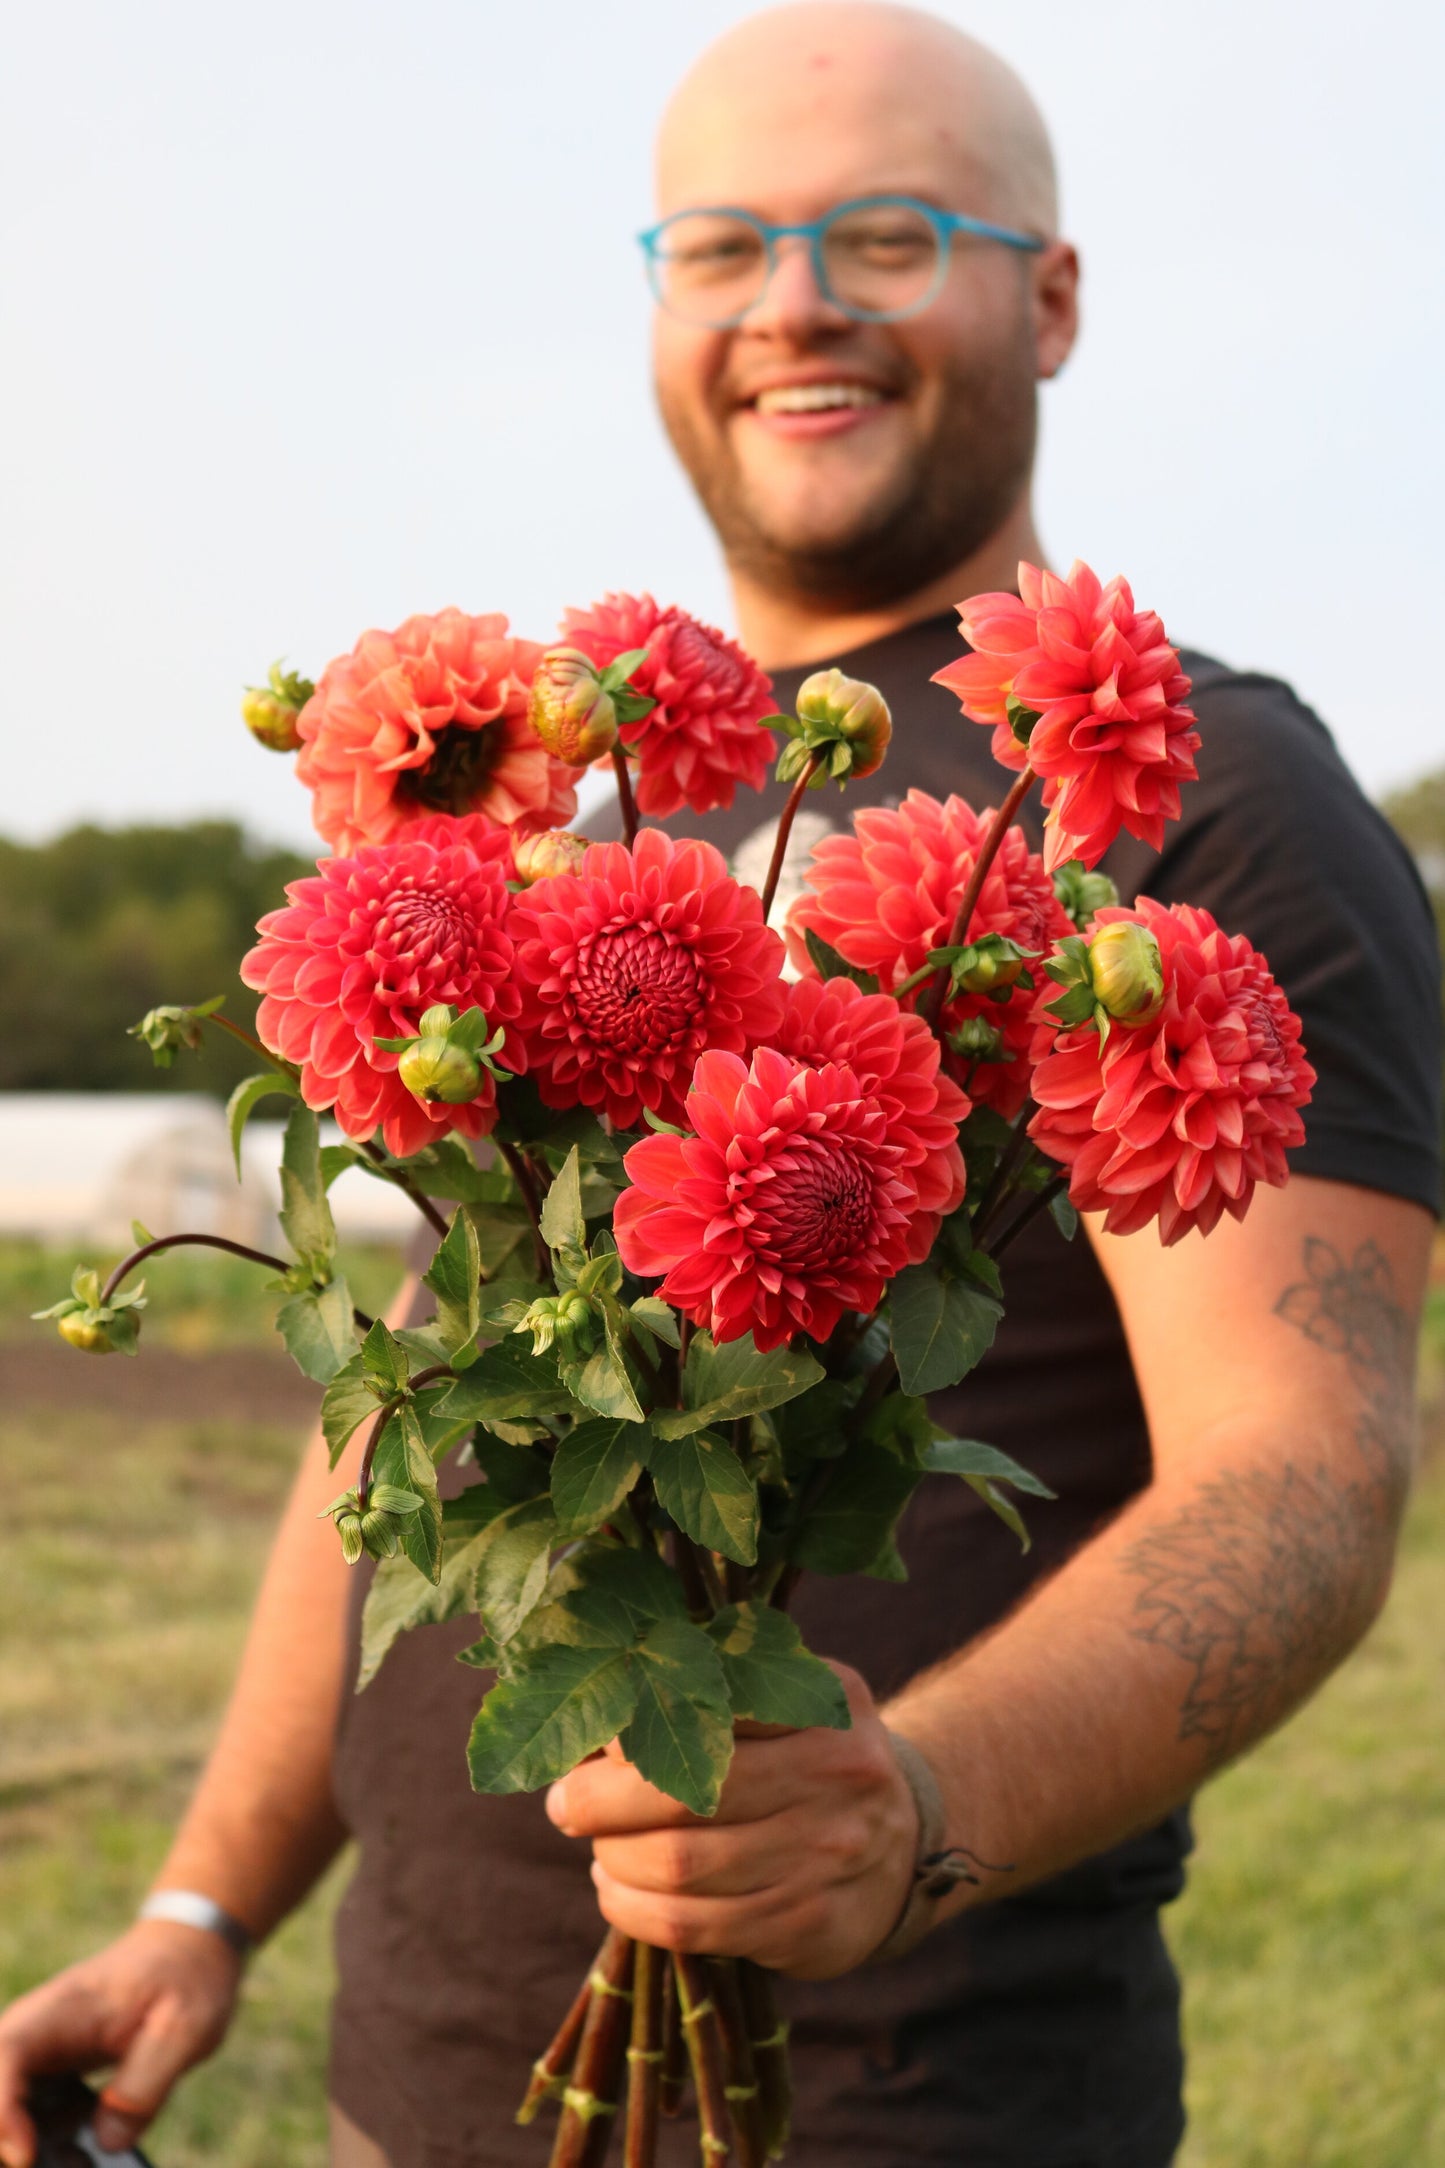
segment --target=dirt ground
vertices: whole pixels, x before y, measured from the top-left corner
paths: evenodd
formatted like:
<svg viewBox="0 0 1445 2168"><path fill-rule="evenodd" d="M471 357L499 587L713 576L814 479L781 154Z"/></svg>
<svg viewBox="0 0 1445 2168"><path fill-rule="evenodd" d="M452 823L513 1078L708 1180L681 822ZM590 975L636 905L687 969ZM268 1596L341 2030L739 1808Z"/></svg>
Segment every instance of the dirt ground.
<svg viewBox="0 0 1445 2168"><path fill-rule="evenodd" d="M0 1400L10 1411L104 1409L123 1420L214 1418L304 1429L317 1419L322 1390L304 1377L282 1351L237 1348L190 1354L149 1345L141 1358L82 1356L58 1340L36 1334L28 1340L0 1340Z"/></svg>

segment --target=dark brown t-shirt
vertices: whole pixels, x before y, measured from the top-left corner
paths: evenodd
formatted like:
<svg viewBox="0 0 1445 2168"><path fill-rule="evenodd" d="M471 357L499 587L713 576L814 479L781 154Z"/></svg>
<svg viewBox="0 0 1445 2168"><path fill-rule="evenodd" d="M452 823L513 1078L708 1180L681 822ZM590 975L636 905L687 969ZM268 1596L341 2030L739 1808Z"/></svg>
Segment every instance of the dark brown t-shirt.
<svg viewBox="0 0 1445 2168"><path fill-rule="evenodd" d="M823 1984L785 1983L798 2091L793 2167L911 2168L919 2159L986 2168L1163 2168L1182 2133L1177 1987L1157 1926L1158 1907L1179 1892L1190 1834L1183 1813L1044 1886L949 1923L904 1960ZM343 1715L336 1752L336 1792L361 1854L339 1921L333 2084L338 2103L405 2168L519 2168L543 2161L549 2138L510 2121L532 2060L548 2039L600 1937L585 1850L554 1833L537 1798L477 1798L468 1788L464 1745L484 1681L452 1659L475 1633L469 1621L408 1635ZM1200 903L1262 947L1296 1009L1320 1079L1296 1167L1436 1205L1439 1192L1438 968L1428 910L1408 855L1351 781L1321 723L1280 683L1187 654L1201 730L1200 773L1161 857L1125 837L1106 862L1123 894ZM881 1697L996 1622L1150 1480L1149 1441L1116 1309L1085 1239L1067 1246L1045 1220L1010 1250L1007 1315L989 1358L935 1409L948 1426L990 1440L1044 1476L1059 1498L1030 1508L1033 1549L1026 1556L963 1484L930 1478L913 1497L900 1536L909 1582L805 1579L794 1609L812 1647L857 1666ZM841 827L859 803L897 802L909 787L995 804L1005 784L982 731L930 677L960 651L952 612L838 659L885 690L897 725L888 764L868 782L806 799L801 857L826 822ZM781 794L772 786L723 813L664 824L710 837L760 883ZM665 2131L664 2164L696 2159L696 2129L686 2121ZM803 672L777 680L787 706Z"/></svg>

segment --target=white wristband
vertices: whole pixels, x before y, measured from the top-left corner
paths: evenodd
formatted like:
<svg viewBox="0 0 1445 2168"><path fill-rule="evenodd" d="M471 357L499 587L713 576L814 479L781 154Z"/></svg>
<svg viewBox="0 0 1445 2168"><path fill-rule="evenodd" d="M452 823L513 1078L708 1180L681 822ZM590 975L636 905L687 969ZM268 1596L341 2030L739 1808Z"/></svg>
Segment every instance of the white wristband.
<svg viewBox="0 0 1445 2168"><path fill-rule="evenodd" d="M181 1889L163 1889L152 1892L140 1908L137 1918L166 1920L216 1934L241 1956L249 1955L254 1946L254 1939L243 1924L211 1899L200 1893Z"/></svg>

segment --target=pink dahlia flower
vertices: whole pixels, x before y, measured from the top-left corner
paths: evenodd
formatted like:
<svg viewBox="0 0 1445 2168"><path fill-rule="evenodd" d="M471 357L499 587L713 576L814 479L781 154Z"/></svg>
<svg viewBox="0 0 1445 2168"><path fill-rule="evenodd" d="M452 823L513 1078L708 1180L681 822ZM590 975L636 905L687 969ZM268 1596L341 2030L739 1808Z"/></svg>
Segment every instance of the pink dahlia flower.
<svg viewBox="0 0 1445 2168"><path fill-rule="evenodd" d="M965 1193L965 1171L957 1129L971 1108L969 1098L940 1068L940 1045L925 1021L885 994L867 996L849 979L803 979L788 988L784 1017L769 1039L775 1050L815 1068L830 1064L846 1067L884 1110L889 1141L902 1147L904 1164L918 1188L918 1207L910 1231L908 1263L920 1262L930 1251L942 1218L957 1208Z"/></svg>
<svg viewBox="0 0 1445 2168"><path fill-rule="evenodd" d="M812 1067L769 1048L758 1048L749 1067L733 1054L708 1051L698 1060L684 1115L693 1135L645 1137L627 1152L624 1164L633 1185L617 1199L613 1224L623 1262L641 1277L663 1276L660 1293L723 1343L752 1332L760 1350L776 1347L800 1331L825 1340L845 1311L875 1309L889 1280L908 1261L919 1196L904 1144L891 1138L886 1108L844 1064Z"/></svg>
<svg viewBox="0 0 1445 2168"><path fill-rule="evenodd" d="M592 844L575 872L540 880L515 901L509 924L517 949L517 977L522 1003L521 1031L544 1103L557 1108L592 1106L622 1128L636 1127L646 1109L673 1123L682 1119L683 1097L697 1057L708 1047L741 1054L768 1038L782 1012L782 941L764 924L757 894L729 878L724 857L711 845L694 841L676 844L659 829L642 829L632 850L618 844Z"/></svg>
<svg viewBox="0 0 1445 2168"><path fill-rule="evenodd" d="M1146 926L1159 944L1165 992L1160 1014L1144 1025L1114 1025L1104 1045L1093 1027L1063 1028L1041 1011L1032 1089L1040 1105L1029 1131L1043 1150L1070 1170L1069 1197L1081 1211L1103 1211L1108 1231L1127 1235L1157 1218L1161 1242L1169 1246L1194 1227L1209 1233L1225 1211L1242 1219L1257 1182L1280 1186L1287 1179L1286 1152L1304 1139L1300 1109L1310 1098L1315 1076L1300 1043L1301 1026L1259 952L1242 936L1227 936L1206 910L1140 898L1136 909L1104 908L1093 924L1130 922Z"/></svg>
<svg viewBox="0 0 1445 2168"><path fill-rule="evenodd" d="M738 782L761 790L774 757L775 741L759 722L774 709L771 681L735 642L676 607L661 609L650 596L607 595L590 609L565 611L561 634L601 669L628 650L647 648L647 658L632 674L630 683L658 703L641 721L621 727L621 741L637 759L635 794L639 811L660 820L686 805L697 814L732 806Z"/></svg>
<svg viewBox="0 0 1445 2168"><path fill-rule="evenodd" d="M922 966L930 949L944 945L990 820L955 795L942 802L913 789L897 809L864 807L854 816L853 833L828 835L816 845L805 879L809 888L788 913L786 930L790 956L797 969L815 977L803 935L810 928L853 965L874 973L886 993ZM1006 935L1028 950L1046 953L1074 928L1056 899L1048 874L1019 829L1010 828L990 869L966 934L972 940L990 931ZM1007 1002L965 992L947 1001L940 1024L946 1034L978 1016L1000 1034L999 1059L975 1064L949 1053L945 1060L951 1072L967 1080L969 1095L1012 1119L1027 1097L1033 998L1016 991ZM917 992L904 998L911 1008L921 996Z"/></svg>
<svg viewBox="0 0 1445 2168"><path fill-rule="evenodd" d="M241 963L242 981L262 993L256 1029L268 1048L300 1066L302 1096L310 1107L334 1108L338 1125L350 1136L369 1139L379 1127L388 1150L405 1157L454 1128L473 1138L488 1133L495 1119L495 1086L484 1069L476 1100L458 1105L428 1103L409 1093L396 1074L400 1055L377 1048L376 1038L412 1036L425 1009L436 1003L484 1010L490 1023L508 1028L502 1057L512 1069L526 1064L511 1028L521 1006L513 977L514 950L506 929L511 863L509 834L474 820L429 823L384 846L362 846L354 857L322 860L316 874L288 886L289 903L259 921L260 940Z"/></svg>
<svg viewBox="0 0 1445 2168"><path fill-rule="evenodd" d="M502 614L472 617L453 607L433 616L411 616L395 632L367 631L350 654L330 662L296 723L301 745L296 774L313 792L313 825L338 853L389 840L408 824L433 813L481 812L500 823L525 829L564 825L576 807L572 771L547 753L527 721L530 682L542 649L537 643L512 637Z"/></svg>
<svg viewBox="0 0 1445 2168"><path fill-rule="evenodd" d="M1117 577L1105 587L1087 566L1077 560L1066 579L1021 562L1018 595L987 592L960 605L961 630L973 651L935 675L975 721L993 726L993 753L1005 766L1021 771L1027 762L1044 779L1045 861L1050 870L1074 856L1093 866L1123 829L1159 850L1165 824L1180 814L1180 784L1197 776L1194 755L1200 741L1187 700L1191 685L1156 613L1136 611L1128 582ZM1006 704L1010 698L1039 717L1024 746L1014 734Z"/></svg>

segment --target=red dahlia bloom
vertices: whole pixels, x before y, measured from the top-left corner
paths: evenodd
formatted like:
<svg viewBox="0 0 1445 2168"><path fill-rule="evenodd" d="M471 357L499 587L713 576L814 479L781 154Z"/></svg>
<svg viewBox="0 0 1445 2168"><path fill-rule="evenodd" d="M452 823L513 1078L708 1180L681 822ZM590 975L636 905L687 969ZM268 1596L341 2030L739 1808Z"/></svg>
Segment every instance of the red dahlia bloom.
<svg viewBox="0 0 1445 2168"><path fill-rule="evenodd" d="M864 1092L878 1101L886 1115L888 1141L903 1147L904 1162L918 1188L918 1209L910 1233L908 1262L920 1262L930 1251L942 1217L957 1208L965 1194L965 1170L957 1132L971 1101L940 1068L940 1045L923 1018L905 1010L888 995L866 995L849 979L805 979L788 987L784 1017L769 1041L777 1051L815 1068L831 1063L849 1068Z"/></svg>
<svg viewBox="0 0 1445 2168"><path fill-rule="evenodd" d="M735 1055L708 1051L697 1062L684 1116L695 1135L645 1137L625 1154L631 1183L614 1206L614 1231L627 1269L647 1278L663 1275L660 1293L723 1343L751 1331L760 1350L778 1346L800 1331L825 1340L845 1311L875 1309L889 1279L906 1264L919 1195L901 1143L890 1137L886 1108L846 1065L807 1066L769 1048L759 1048L748 1068Z"/></svg>
<svg viewBox="0 0 1445 2168"><path fill-rule="evenodd" d="M607 595L590 609L565 611L561 633L600 669L631 649L647 648L647 658L632 674L630 683L658 703L641 721L621 727L620 738L637 760L635 795L640 812L661 819L687 805L697 814L732 806L737 783L761 790L774 757L775 740L759 721L774 710L771 681L735 642L676 607L661 609L650 596Z"/></svg>
<svg viewBox="0 0 1445 2168"><path fill-rule="evenodd" d="M790 956L798 971L815 976L802 935L809 927L852 964L875 974L885 993L922 966L930 949L947 943L957 907L991 820L954 795L942 802L913 789L898 808L863 808L854 816L853 833L828 835L816 845L805 879L811 891L793 904L786 922ZM1011 827L987 875L966 938L993 932L1005 934L1027 949L1044 953L1074 928L1055 897L1051 880L1020 830ZM967 1078L970 1095L1012 1119L1027 1094L1033 998L1016 991L1005 1004L980 994L963 993L947 1001L941 1026L948 1033L973 1017L984 1017L1002 1036L1002 1060L972 1065L951 1054L945 1058L951 1073ZM916 992L904 998L911 1008L920 997Z"/></svg>
<svg viewBox="0 0 1445 2168"><path fill-rule="evenodd" d="M1158 850L1166 821L1180 816L1180 782L1196 778L1194 755L1200 740L1186 701L1191 686L1156 614L1136 611L1128 582L1118 577L1105 587L1087 566L1077 560L1066 579L1021 562L1019 596L989 592L959 605L962 631L974 651L936 674L974 720L994 726L993 753L1006 766L1021 771L1029 763L1042 778L1048 815L1044 857L1050 870L1075 855L1094 866L1123 828ZM1024 747L1014 735L1005 703L1011 698L1039 716Z"/></svg>
<svg viewBox="0 0 1445 2168"><path fill-rule="evenodd" d="M593 1106L623 1129L638 1125L646 1108L670 1123L681 1121L684 1093L698 1055L707 1047L743 1054L770 1035L782 1011L782 941L763 922L759 897L730 878L721 853L701 841L675 844L660 829L642 829L631 852L621 844L591 845L575 873L540 880L515 901L509 923L516 946L522 1034L544 1103L557 1108Z"/></svg>
<svg viewBox="0 0 1445 2168"><path fill-rule="evenodd" d="M539 644L509 636L505 615L470 616L452 607L434 616L411 616L395 632L367 631L350 654L328 664L296 724L302 742L296 774L313 792L313 824L339 853L388 840L409 823L431 814L479 811L502 823L528 829L563 825L576 808L572 771L548 754L527 722L530 681L542 651Z"/></svg>
<svg viewBox="0 0 1445 2168"><path fill-rule="evenodd" d="M1103 1046L1092 1027L1061 1028L1041 1011L1032 1089L1040 1105L1029 1131L1044 1151L1070 1169L1070 1198L1081 1211L1103 1211L1109 1232L1130 1234L1157 1217L1161 1242L1169 1246L1195 1226L1207 1234L1225 1211L1243 1219L1256 1182L1280 1186L1287 1178L1286 1152L1304 1139L1300 1108L1308 1102L1316 1076L1300 1044L1301 1025L1258 951L1242 936L1227 936L1205 910L1139 898L1136 909L1104 908L1093 923L1132 922L1146 927L1158 941L1166 990L1161 1012L1147 1024L1114 1026Z"/></svg>
<svg viewBox="0 0 1445 2168"><path fill-rule="evenodd" d="M474 820L431 822L387 846L363 846L354 857L322 860L316 874L288 886L288 904L259 921L260 940L241 963L242 981L262 993L256 1029L268 1048L301 1066L301 1095L312 1108L331 1108L348 1136L368 1138L380 1127L387 1148L404 1157L453 1128L474 1137L488 1133L495 1119L495 1084L484 1069L477 1099L462 1105L432 1105L410 1094L396 1074L400 1056L375 1047L376 1038L414 1035L422 1013L435 1002L483 1009L491 1023L508 1027L503 1056L513 1069L526 1065L511 1028L520 1006L513 978L514 950L505 927L511 859L509 835Z"/></svg>

